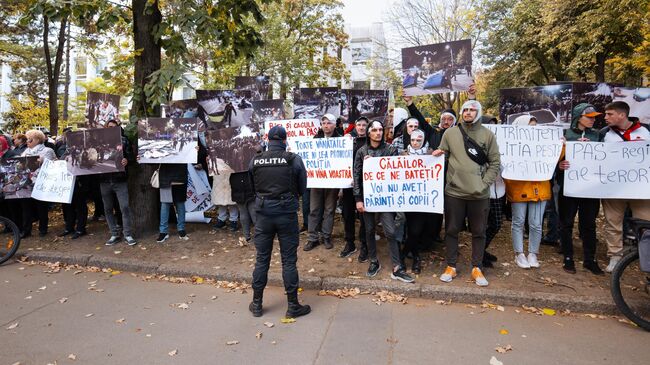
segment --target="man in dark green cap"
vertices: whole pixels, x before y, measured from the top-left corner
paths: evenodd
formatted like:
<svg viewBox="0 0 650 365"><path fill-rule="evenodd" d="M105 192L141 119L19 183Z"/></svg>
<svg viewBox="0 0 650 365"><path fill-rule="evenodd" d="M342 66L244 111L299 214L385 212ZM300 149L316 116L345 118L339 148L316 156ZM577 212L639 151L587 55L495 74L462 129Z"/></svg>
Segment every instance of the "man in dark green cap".
<svg viewBox="0 0 650 365"><path fill-rule="evenodd" d="M604 275L595 258L597 241L596 234L596 220L600 206L599 199L567 197L563 193L564 171L570 167L568 161L562 160L559 164L560 171L557 175L557 181L560 186L558 201L558 206L560 225L560 237L562 250L564 257L563 269L567 272L576 273L575 264L573 258L573 228L576 215L579 211L579 228L580 236L583 242L584 268L597 275ZM599 132L593 128L596 116L600 115L591 104L581 103L574 107L572 114L572 120L570 128L564 131L566 141L598 142L599 138Z"/></svg>

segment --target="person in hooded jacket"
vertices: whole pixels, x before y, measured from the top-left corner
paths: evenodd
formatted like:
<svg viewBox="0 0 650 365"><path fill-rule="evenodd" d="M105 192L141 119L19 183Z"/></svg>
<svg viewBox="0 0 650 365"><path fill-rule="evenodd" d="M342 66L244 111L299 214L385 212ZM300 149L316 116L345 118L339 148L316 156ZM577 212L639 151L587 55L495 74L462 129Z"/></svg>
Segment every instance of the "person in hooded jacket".
<svg viewBox="0 0 650 365"><path fill-rule="evenodd" d="M448 266L440 277L442 282L451 282L457 274L456 267L458 252L458 235L468 219L472 235L472 278L478 286L487 286L488 282L484 276L481 268L485 246L485 236L486 224L489 208L490 186L495 180L500 170L500 154L495 135L487 128L481 125L482 107L477 100L468 100L463 105L461 109L462 122L446 131L442 138L439 148L432 153L436 156L446 155L448 160L445 187L445 221L446 234L445 241L447 249L446 253ZM476 143L486 157L485 163L480 164L469 155L480 157L480 153L473 148L466 148L464 133Z"/></svg>
<svg viewBox="0 0 650 365"><path fill-rule="evenodd" d="M343 189L343 207L342 212L344 223L345 238L346 244L338 256L344 258L348 257L356 252L355 237L355 230L357 215L359 216L360 223L359 230L359 240L361 244L358 260L361 263L366 262L368 258L368 252L363 214L357 214L355 201L354 197L353 188ZM366 144L368 121L367 117L360 117L354 122L355 128L348 135L354 138L353 149L353 161L359 149Z"/></svg>
<svg viewBox="0 0 650 365"><path fill-rule="evenodd" d="M578 226L583 248L583 267L596 275L604 275L595 258L597 245L596 226L596 219L599 213L600 205L599 199L569 197L564 195L563 191L564 181L564 170L569 167L564 157L564 150L563 152L556 176L556 180L560 187L558 198L558 211L560 223L560 241L564 257L563 268L566 272L575 274L576 270L574 261L573 238L573 231L576 214L578 214ZM572 112L571 126L563 132L566 141L595 142L599 139L598 131L592 128L599 114L592 104L582 103L575 106Z"/></svg>
<svg viewBox="0 0 650 365"><path fill-rule="evenodd" d="M368 136L366 144L359 149L354 159L353 172L353 189L357 210L364 215L366 227L366 239L368 246L368 252L370 261L369 268L366 274L369 277L375 277L381 268L377 255L377 251L375 233L375 217L378 216L382 224L385 235L388 242L392 264L391 278L397 280L410 283L415 281L412 277L407 274L402 264L400 256L400 248L395 236L395 213L387 212L374 213L366 211L364 205L363 182L363 163L366 158L372 158L388 156L396 156L398 151L392 146L384 141L384 131L383 124L376 120L370 123L368 131Z"/></svg>

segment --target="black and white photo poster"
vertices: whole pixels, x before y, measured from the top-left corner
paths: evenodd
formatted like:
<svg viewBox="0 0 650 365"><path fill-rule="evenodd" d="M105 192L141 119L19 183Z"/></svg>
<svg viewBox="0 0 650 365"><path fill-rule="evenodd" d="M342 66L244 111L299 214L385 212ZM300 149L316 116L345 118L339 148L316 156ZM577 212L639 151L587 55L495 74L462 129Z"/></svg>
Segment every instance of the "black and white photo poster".
<svg viewBox="0 0 650 365"><path fill-rule="evenodd" d="M139 163L144 164L160 164L197 163L198 131L196 118L180 118L176 119L168 118L150 118L138 121L138 155Z"/></svg>
<svg viewBox="0 0 650 365"><path fill-rule="evenodd" d="M261 149L261 137L259 131L259 124L253 123L245 126L206 131L206 141L208 153L208 165L209 175L213 176L218 173L218 166L225 164L231 169L236 172L244 171L248 170L250 161Z"/></svg>
<svg viewBox="0 0 650 365"><path fill-rule="evenodd" d="M566 127L568 127L571 121L572 97L572 84L558 84L526 88L500 89L500 119L506 124L511 124L518 117L524 115L529 115L535 117L538 125L543 124L551 124Z"/></svg>
<svg viewBox="0 0 650 365"><path fill-rule="evenodd" d="M65 136L67 147L65 158L68 170L71 174L76 176L125 171L121 163L123 156L120 128L115 127L113 128L102 128L85 130L73 132L67 132Z"/></svg>
<svg viewBox="0 0 650 365"><path fill-rule="evenodd" d="M389 90L365 90L345 89L340 92L342 102L341 115L343 122L353 123L360 117L366 117L370 120L378 120L383 121L388 113L389 94Z"/></svg>
<svg viewBox="0 0 650 365"><path fill-rule="evenodd" d="M295 90L293 94L294 110L294 114L293 119L307 119L316 118L320 119L323 115L328 113L338 117L340 114L340 99L339 90L334 87L322 87L320 88L302 88Z"/></svg>
<svg viewBox="0 0 650 365"><path fill-rule="evenodd" d="M269 92L271 88L269 76L235 76L235 90L246 90L251 92L251 100L265 100L268 98Z"/></svg>
<svg viewBox="0 0 650 365"><path fill-rule="evenodd" d="M285 119L284 103L284 99L273 99L269 100L252 101L253 106L253 110L252 123L263 123L269 121L277 120L281 120Z"/></svg>
<svg viewBox="0 0 650 365"><path fill-rule="evenodd" d="M217 129L221 128L242 126L250 123L253 111L253 107L251 101L251 90L196 90L197 101L199 105L198 116L206 125L208 129Z"/></svg>
<svg viewBox="0 0 650 365"><path fill-rule="evenodd" d="M86 120L86 126L89 128L103 128L108 121L113 120L119 120L119 110L120 96L102 93L92 92L87 92L86 108L85 112Z"/></svg>

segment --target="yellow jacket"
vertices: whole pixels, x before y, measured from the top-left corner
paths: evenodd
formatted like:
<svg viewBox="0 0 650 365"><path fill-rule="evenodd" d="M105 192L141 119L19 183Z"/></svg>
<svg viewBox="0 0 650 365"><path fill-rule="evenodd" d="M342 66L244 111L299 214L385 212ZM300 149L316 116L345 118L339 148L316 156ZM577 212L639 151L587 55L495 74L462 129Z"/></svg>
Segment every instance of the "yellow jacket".
<svg viewBox="0 0 650 365"><path fill-rule="evenodd" d="M508 180L504 179L506 187L506 193L507 197L510 202L534 202L548 200L551 198L551 186L550 181L524 181Z"/></svg>

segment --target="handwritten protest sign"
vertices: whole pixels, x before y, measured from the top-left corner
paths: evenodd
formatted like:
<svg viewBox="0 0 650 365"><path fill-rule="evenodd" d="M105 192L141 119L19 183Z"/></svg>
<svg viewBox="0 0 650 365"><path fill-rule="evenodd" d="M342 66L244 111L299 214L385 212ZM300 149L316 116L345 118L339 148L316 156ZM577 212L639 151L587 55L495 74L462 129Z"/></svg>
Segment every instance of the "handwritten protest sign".
<svg viewBox="0 0 650 365"><path fill-rule="evenodd" d="M353 139L348 137L322 138L315 139L311 137L298 137L288 139L289 151L297 154L303 159L307 172L307 188L348 188L352 187Z"/></svg>
<svg viewBox="0 0 650 365"><path fill-rule="evenodd" d="M484 125L495 134L501 155L502 175L504 179L527 181L545 181L551 179L562 151L562 141L563 131L562 127L542 126L544 127L530 126L496 125Z"/></svg>
<svg viewBox="0 0 650 365"><path fill-rule="evenodd" d="M44 160L35 182L32 193L32 198L43 201L71 204L75 181L75 176L68 172L67 164L65 160L51 161L53 160Z"/></svg>
<svg viewBox="0 0 650 365"><path fill-rule="evenodd" d="M650 141L637 141L633 142L616 142L612 143L592 142L566 142L566 158L570 163L570 168L565 171L564 184L564 195L572 197L618 199L650 199L650 148Z"/></svg>
<svg viewBox="0 0 650 365"><path fill-rule="evenodd" d="M277 125L283 126L287 133L287 138L304 137L311 137L315 135L320 128L320 119L292 119L290 120L284 120L266 121L264 124L264 140L268 140L268 133L271 128Z"/></svg>
<svg viewBox="0 0 650 365"><path fill-rule="evenodd" d="M443 213L444 157L428 156L403 156L368 158L364 160L363 175L364 207L368 212L420 212Z"/></svg>

